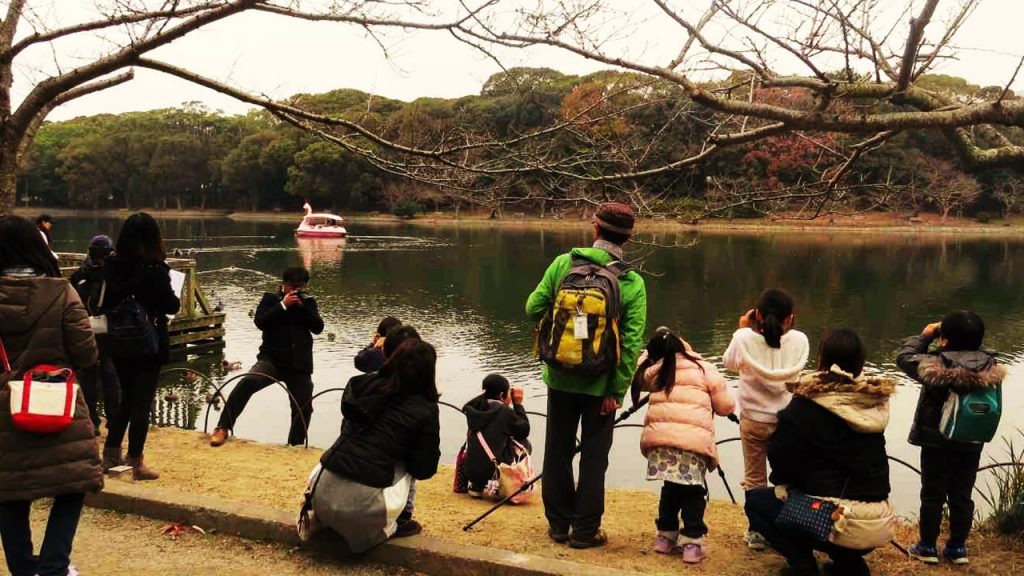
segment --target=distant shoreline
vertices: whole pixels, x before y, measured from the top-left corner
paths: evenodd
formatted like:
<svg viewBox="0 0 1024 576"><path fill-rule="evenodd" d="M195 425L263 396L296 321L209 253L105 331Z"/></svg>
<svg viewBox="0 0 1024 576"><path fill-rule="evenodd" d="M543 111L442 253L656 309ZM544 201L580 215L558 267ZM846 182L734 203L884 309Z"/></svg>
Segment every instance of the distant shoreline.
<svg viewBox="0 0 1024 576"><path fill-rule="evenodd" d="M854 216L823 216L813 220L801 219L793 215L753 219L707 219L697 223L666 217L642 218L637 225L638 232L691 232L728 235L740 233L861 233L998 237L1024 237L1024 218L1000 219L985 223L963 218L950 218L944 223L938 215L931 214L909 217L894 213L873 213ZM346 220L355 223L363 222L425 226L463 226L479 228L566 229L586 229L592 225L589 219L569 218L555 219L510 212L502 219L492 219L485 213L463 213L457 218L450 212L425 213L410 220L387 214L376 212L345 215ZM227 210L163 210L148 209L160 219L228 219L240 221L271 222L299 222L302 212L234 212ZM83 217L124 218L132 212L123 209L87 210L42 207L34 208L17 207L14 213L31 219L43 212L56 218Z"/></svg>

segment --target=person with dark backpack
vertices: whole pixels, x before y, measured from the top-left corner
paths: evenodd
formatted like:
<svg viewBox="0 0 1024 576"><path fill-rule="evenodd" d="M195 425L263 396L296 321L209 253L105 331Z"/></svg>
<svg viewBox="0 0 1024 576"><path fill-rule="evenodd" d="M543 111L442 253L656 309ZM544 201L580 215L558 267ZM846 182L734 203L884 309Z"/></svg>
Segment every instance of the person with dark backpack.
<svg viewBox="0 0 1024 576"><path fill-rule="evenodd" d="M927 564L938 564L942 558L959 565L969 563L967 540L974 518L973 492L984 444L993 438L1001 416L1001 386L1007 370L997 362L996 353L982 348L985 331L984 321L974 312L960 310L949 313L941 321L926 325L919 335L908 337L899 349L896 362L901 370L922 385L908 442L921 448L920 463L921 475L919 541L907 549L910 556ZM941 550L937 547L944 507L948 503L949 537ZM936 349L928 350L934 341Z"/></svg>
<svg viewBox="0 0 1024 576"><path fill-rule="evenodd" d="M121 450L124 437L128 436L127 460L135 480L156 480L160 473L145 464L143 454L150 422L150 413L155 399L161 367L169 361L170 349L167 315L178 313L180 302L171 285L170 269L166 262L166 251L158 223L149 213L137 212L126 219L118 235L115 254L107 258L104 265L106 288L104 307L108 312L108 335L111 340L111 352L121 385L122 397L118 412L109 417L109 432L103 448L103 471L123 464ZM141 340L153 340L152 345L140 345ZM128 336L119 341L122 333ZM119 310L125 314L114 315Z"/></svg>
<svg viewBox="0 0 1024 576"><path fill-rule="evenodd" d="M623 262L623 246L631 237L635 220L633 209L622 203L603 203L596 212L594 223L595 243L590 247L575 248L557 257L549 266L538 286L530 295L525 305L527 316L538 322L536 347L538 356L543 362L543 379L548 388L543 497L550 539L560 543L568 542L573 548L590 548L607 544L607 536L600 526L604 508L604 481L613 434L615 414L629 388L639 352L643 346L646 317L646 287L641 275ZM579 484L574 482L572 462L576 449L576 433L581 426Z"/></svg>
<svg viewBox="0 0 1024 576"><path fill-rule="evenodd" d="M99 359L96 365L77 371L78 380L87 403L94 426L99 435L100 421L97 410L98 392L102 391L103 402L107 418L109 431L110 417L118 412L120 401L120 384L110 351L109 339L106 334L94 334L99 352ZM70 281L90 316L96 317L102 313L102 306L105 299L104 264L105 260L113 251L112 241L108 236L100 234L92 237L87 255L78 269L70 276Z"/></svg>

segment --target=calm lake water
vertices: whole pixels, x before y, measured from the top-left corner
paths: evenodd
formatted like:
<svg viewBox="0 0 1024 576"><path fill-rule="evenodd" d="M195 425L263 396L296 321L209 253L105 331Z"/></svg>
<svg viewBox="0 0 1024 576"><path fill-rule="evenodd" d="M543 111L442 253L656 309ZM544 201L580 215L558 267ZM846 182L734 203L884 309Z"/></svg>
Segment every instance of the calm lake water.
<svg viewBox="0 0 1024 576"><path fill-rule="evenodd" d="M553 257L573 246L589 244L588 232L411 226L352 223L348 241L295 239L292 223L262 223L225 220L163 220L169 249L193 250L205 294L227 312L225 359L242 362L242 369L225 374L216 357L186 364L220 383L248 368L254 361L261 337L250 316L263 292L276 289L280 272L287 266L305 265L312 273L310 292L317 297L327 327L314 343L316 392L342 386L357 373L351 361L384 315L394 315L415 326L439 351L438 378L444 401L459 406L478 393L483 376L498 371L526 390L526 406L529 411L547 412L539 365L530 357L533 325L524 318L523 303ZM1021 440L1019 429L1024 426L1024 241L1013 239L958 239L954 237L772 232L753 235L662 234L645 240L688 247L633 245L628 255L647 271L649 331L662 324L672 327L709 359L718 362L733 333L738 315L752 306L763 287L778 286L790 291L797 300L797 327L808 335L815 349L825 329L846 325L858 331L869 346L869 371L899 377L902 385L894 400L887 436L891 455L918 465L918 449L905 444L919 390L912 382L897 375L893 354L900 341L955 307L976 310L987 323L986 345L1000 351L1009 368L1000 436ZM289 411L283 391L269 388L253 398L237 425L237 436L267 442L285 442ZM176 371L164 379L177 398L170 401L160 394L156 419L204 429L205 392ZM645 481L637 427L617 430L608 479L609 486L656 486ZM117 234L119 220L80 218L60 220L54 230L57 251L83 251L93 233ZM309 443L325 447L333 443L340 425L339 392L327 392L315 401ZM442 406L442 458L451 464L465 436L465 419L456 411ZM916 474L893 463L894 497L905 512L916 508L918 484ZM735 493L743 471L738 441L721 446L723 468ZM532 441L542 457L544 418L534 415ZM737 426L722 418L716 425L719 440L738 436ZM986 459L1007 460L1003 444L994 441L986 449ZM720 478L709 478L714 497L726 498ZM220 412L210 410L210 430ZM642 424L642 413L628 423Z"/></svg>

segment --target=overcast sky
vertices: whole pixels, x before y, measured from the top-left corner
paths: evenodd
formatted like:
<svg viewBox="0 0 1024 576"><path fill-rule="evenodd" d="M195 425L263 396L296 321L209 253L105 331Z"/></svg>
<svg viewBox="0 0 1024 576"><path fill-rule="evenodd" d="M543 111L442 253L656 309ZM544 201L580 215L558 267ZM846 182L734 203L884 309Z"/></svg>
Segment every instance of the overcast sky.
<svg viewBox="0 0 1024 576"><path fill-rule="evenodd" d="M260 13L238 15L202 29L152 54L157 58L232 84L240 88L278 98L302 92L322 92L339 88L353 88L403 100L426 96L450 98L479 93L482 83L501 68L491 60L441 32L391 33L385 40L389 53L387 58L375 41L358 29L337 24L296 21ZM942 62L935 71L960 76L980 85L1006 84L1024 51L1024 35L1019 31L1024 18L1024 2L1017 0L984 0L955 40L959 60ZM195 100L229 113L244 113L248 106L208 90L156 72L137 70L134 81L58 107L48 118L58 120L83 115L164 108ZM644 27L625 28L617 41L630 41L622 50L651 64L664 64L674 54L681 36L676 28L644 20L642 11L633 10L634 5L651 5L640 0L616 0L624 15L631 14L633 23L644 22ZM506 66L545 66L571 74L582 74L606 67L565 53L549 49L508 52L502 57ZM54 52L42 49L29 52L20 61L14 96L23 95L28 82L24 80L35 68L44 69L55 60ZM48 0L40 12L40 18L76 19L71 4L91 5L90 0ZM57 46L67 67L66 53L89 53L83 46ZM1024 72L1013 85L1018 92L1024 92ZM689 0L680 4L700 4L701 0Z"/></svg>

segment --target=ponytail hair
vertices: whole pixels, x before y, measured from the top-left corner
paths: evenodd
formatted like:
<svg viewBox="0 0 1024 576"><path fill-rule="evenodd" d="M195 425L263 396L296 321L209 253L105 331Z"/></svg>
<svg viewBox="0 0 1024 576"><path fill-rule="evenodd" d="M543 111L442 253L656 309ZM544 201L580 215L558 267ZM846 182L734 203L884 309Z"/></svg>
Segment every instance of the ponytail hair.
<svg viewBox="0 0 1024 576"><path fill-rule="evenodd" d="M661 365L658 372L655 387L655 391L663 391L666 395L670 394L675 382L676 362L676 355L680 354L686 359L694 363L703 373L705 368L700 364L700 360L687 351L685 342L665 327L659 327L654 337L648 342L646 349L648 353L647 358L636 368L631 385L631 395L634 405L639 401L639 392L643 384L643 377L647 369L660 361Z"/></svg>
<svg viewBox="0 0 1024 576"><path fill-rule="evenodd" d="M775 288L771 288L764 291L761 295L756 309L760 317L759 322L760 333L764 338L769 347L776 348L781 348L781 338L785 331L784 324L785 320L793 314L795 304L792 296L783 290Z"/></svg>

